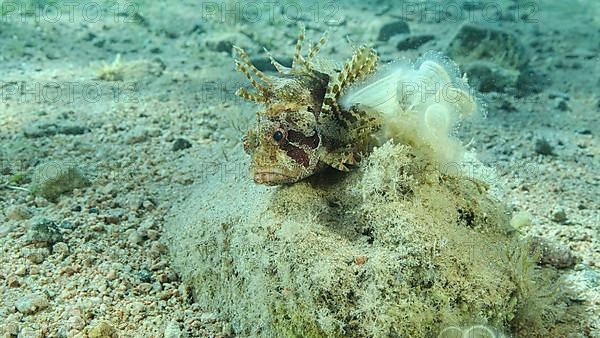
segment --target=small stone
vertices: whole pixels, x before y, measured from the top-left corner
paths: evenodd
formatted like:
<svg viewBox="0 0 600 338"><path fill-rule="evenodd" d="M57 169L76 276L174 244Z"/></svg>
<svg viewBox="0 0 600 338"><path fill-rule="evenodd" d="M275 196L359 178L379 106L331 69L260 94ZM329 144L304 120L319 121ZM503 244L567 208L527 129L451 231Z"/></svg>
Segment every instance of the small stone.
<svg viewBox="0 0 600 338"><path fill-rule="evenodd" d="M533 237L531 241L531 250L534 251L539 250L540 255L539 264L552 266L558 269L570 268L574 266L578 261L577 257L573 255L570 249L566 246L548 241L540 237Z"/></svg>
<svg viewBox="0 0 600 338"><path fill-rule="evenodd" d="M35 264L42 264L45 259L47 255L42 252L38 250L36 250L36 251L28 253L26 256L26 259L32 263Z"/></svg>
<svg viewBox="0 0 600 338"><path fill-rule="evenodd" d="M45 295L40 294L38 293L27 295L19 300L15 305L17 311L24 314L29 315L39 312L39 311L48 307L48 301Z"/></svg>
<svg viewBox="0 0 600 338"><path fill-rule="evenodd" d="M542 138L537 140L536 141L534 151L535 149L535 152L541 155L547 156L548 155L554 155L553 148L547 140Z"/></svg>
<svg viewBox="0 0 600 338"><path fill-rule="evenodd" d="M6 215L9 220L17 220L17 221L29 219L33 216L30 210L25 207L21 206L12 206L7 209L7 211Z"/></svg>
<svg viewBox="0 0 600 338"><path fill-rule="evenodd" d="M11 321L5 324L4 325L3 330L4 334L6 334L10 336L17 336L19 332L19 326L18 322L14 321Z"/></svg>
<svg viewBox="0 0 600 338"><path fill-rule="evenodd" d="M191 34L193 33L200 34L205 32L205 30L203 26L199 24L195 24L188 32L187 34Z"/></svg>
<svg viewBox="0 0 600 338"><path fill-rule="evenodd" d="M49 201L55 202L59 196L65 193L73 191L75 189L87 187L91 184L84 176L82 172L74 165L66 162L50 162L41 165L36 168L32 184L34 193L41 195Z"/></svg>
<svg viewBox="0 0 600 338"><path fill-rule="evenodd" d="M18 276L25 276L27 273L27 267L25 265L21 265L15 270L15 274Z"/></svg>
<svg viewBox="0 0 600 338"><path fill-rule="evenodd" d="M167 325L165 328L164 333L164 338L178 338L182 337L182 333L181 329L179 325L175 320L171 320Z"/></svg>
<svg viewBox="0 0 600 338"><path fill-rule="evenodd" d="M515 70L499 67L495 64L487 61L476 61L466 64L465 71L469 76L469 81L472 86L483 92L505 92L507 89L516 88L518 80L519 80L520 72Z"/></svg>
<svg viewBox="0 0 600 338"><path fill-rule="evenodd" d="M254 42L246 35L242 33L238 32L211 32L204 37L204 40L207 48L213 51L218 52L224 53L231 54L233 46L238 46L242 48L246 48L253 46Z"/></svg>
<svg viewBox="0 0 600 338"><path fill-rule="evenodd" d="M142 203L142 207L147 210L154 210L156 206L155 203L149 200L144 200Z"/></svg>
<svg viewBox="0 0 600 338"><path fill-rule="evenodd" d="M465 64L477 60L485 60L494 63L503 68L516 69L520 69L526 65L528 60L526 49L517 36L509 32L493 27L489 27L472 23L463 24L448 46L448 55L460 64Z"/></svg>
<svg viewBox="0 0 600 338"><path fill-rule="evenodd" d="M215 43L212 48L214 51L221 52L229 53L230 55L233 47L233 43L231 41L225 40L220 40Z"/></svg>
<svg viewBox="0 0 600 338"><path fill-rule="evenodd" d="M568 111L569 109L569 107L566 101L564 100L560 100L557 105L556 108L562 111Z"/></svg>
<svg viewBox="0 0 600 338"><path fill-rule="evenodd" d="M106 276L106 279L109 280L115 280L117 278L117 274L115 270L113 269L111 269Z"/></svg>
<svg viewBox="0 0 600 338"><path fill-rule="evenodd" d="M148 130L143 127L139 126L130 131L126 137L125 142L127 144L134 144L141 143L146 141L150 138L150 134Z"/></svg>
<svg viewBox="0 0 600 338"><path fill-rule="evenodd" d="M43 336L41 330L37 330L30 327L23 327L20 332L18 336L20 338L42 338Z"/></svg>
<svg viewBox="0 0 600 338"><path fill-rule="evenodd" d="M388 41L392 36L400 34L405 34L410 33L410 29L408 24L404 21L395 21L388 23L384 24L380 29L377 40L380 41Z"/></svg>
<svg viewBox="0 0 600 338"><path fill-rule="evenodd" d="M70 135L80 135L90 130L88 128L75 122L64 122L60 123L52 122L37 122L24 128L23 132L25 137L30 138L36 138L52 136L59 134Z"/></svg>
<svg viewBox="0 0 600 338"><path fill-rule="evenodd" d="M134 230L134 231L131 232L128 237L128 242L132 245L137 245L141 244L144 240L144 239L143 235L139 233L140 232Z"/></svg>
<svg viewBox="0 0 600 338"><path fill-rule="evenodd" d="M88 131L89 131L89 128L85 126L75 123L63 123L65 124L60 124L57 129L58 134L71 135L79 135L83 134Z"/></svg>
<svg viewBox="0 0 600 338"><path fill-rule="evenodd" d="M190 148L192 145L189 141L183 138L177 138L174 142L172 148L173 151L178 151Z"/></svg>
<svg viewBox="0 0 600 338"><path fill-rule="evenodd" d="M91 338L111 338L116 335L114 334L116 333L114 328L108 323L104 321L100 321L89 329L88 333L88 337Z"/></svg>
<svg viewBox="0 0 600 338"><path fill-rule="evenodd" d="M55 243L52 249L55 254L61 255L65 256L69 254L69 249L67 244L63 242L57 242L59 243Z"/></svg>
<svg viewBox="0 0 600 338"><path fill-rule="evenodd" d="M149 294L153 287L152 284L148 283L140 283L137 288L141 294Z"/></svg>
<svg viewBox="0 0 600 338"><path fill-rule="evenodd" d="M566 212L562 209L558 209L560 210L556 210L552 215L552 220L555 222L564 224L568 220Z"/></svg>
<svg viewBox="0 0 600 338"><path fill-rule="evenodd" d="M11 275L7 277L7 285L11 288L19 288L22 284L20 280L17 276Z"/></svg>
<svg viewBox="0 0 600 338"><path fill-rule="evenodd" d="M148 238L151 240L157 240L159 237L159 232L155 230L148 230L147 233Z"/></svg>
<svg viewBox="0 0 600 338"><path fill-rule="evenodd" d="M50 246L58 242L61 242L63 239L58 227L55 222L44 218L40 218L36 217L31 220L31 226L29 230L26 235L26 242L29 244L42 244Z"/></svg>
<svg viewBox="0 0 600 338"><path fill-rule="evenodd" d="M200 317L201 322L204 323L212 323L216 322L218 318L216 314L212 313L203 313Z"/></svg>
<svg viewBox="0 0 600 338"><path fill-rule="evenodd" d="M153 281L152 273L150 271L146 270L142 270L138 272L138 276L141 282L150 283Z"/></svg>
<svg viewBox="0 0 600 338"><path fill-rule="evenodd" d="M82 330L85 326L85 321L83 320L81 316L77 315L76 316L72 316L67 319L66 326L69 331L72 330Z"/></svg>
<svg viewBox="0 0 600 338"><path fill-rule="evenodd" d="M145 309L145 307L144 303L140 302L134 302L130 304L129 310L132 315L137 315L143 313Z"/></svg>
<svg viewBox="0 0 600 338"><path fill-rule="evenodd" d="M396 47L399 51L411 50L412 49L417 49L424 44L436 38L435 36L427 34L423 34L421 35L417 35L409 36L399 41Z"/></svg>

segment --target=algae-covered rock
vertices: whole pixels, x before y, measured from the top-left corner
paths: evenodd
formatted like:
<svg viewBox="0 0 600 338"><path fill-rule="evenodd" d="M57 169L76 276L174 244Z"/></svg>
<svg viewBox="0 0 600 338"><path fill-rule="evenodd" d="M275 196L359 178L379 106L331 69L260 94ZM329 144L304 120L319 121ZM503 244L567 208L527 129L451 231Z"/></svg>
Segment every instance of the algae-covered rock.
<svg viewBox="0 0 600 338"><path fill-rule="evenodd" d="M175 211L165 233L174 264L185 281L193 286L196 301L202 307L230 321L235 334L242 336L283 337L432 337L451 325L464 328L475 323L485 324L492 332L511 332L521 337L548 336L547 327L557 328L558 311L546 276L535 270L528 246L519 240L509 226L509 217L502 205L488 193L488 184L472 176L453 176L441 174L438 168L416 154L409 146L388 142L376 150L350 174L325 173L292 185L274 188L256 185L243 173L224 170L198 186L187 203ZM242 163L246 160L239 152L228 156L230 163ZM475 162L469 173L487 172Z"/></svg>
<svg viewBox="0 0 600 338"><path fill-rule="evenodd" d="M36 168L32 184L34 193L38 194L50 201L56 201L60 195L78 188L82 188L90 185L89 181L83 174L74 164L65 162L50 162L41 165Z"/></svg>

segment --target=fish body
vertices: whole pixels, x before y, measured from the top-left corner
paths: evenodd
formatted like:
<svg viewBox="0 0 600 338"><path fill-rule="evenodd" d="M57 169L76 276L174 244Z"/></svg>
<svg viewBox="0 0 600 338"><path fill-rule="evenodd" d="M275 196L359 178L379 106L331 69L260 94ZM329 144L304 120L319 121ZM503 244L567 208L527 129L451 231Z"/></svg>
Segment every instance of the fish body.
<svg viewBox="0 0 600 338"><path fill-rule="evenodd" d="M474 109L474 104L469 95L464 93L466 88L456 75L454 69L443 66L445 59L422 61L416 69L411 63L402 62L377 69L377 54L373 49L363 46L355 48L352 58L340 69L325 67L316 62L315 57L326 40L326 35L303 56L301 52L305 33L302 28L297 44L291 68L284 67L271 57L271 61L277 69L277 75L268 75L255 68L244 50L235 48L241 60L236 60L236 68L247 77L255 91L249 91L243 88L236 92L239 96L262 105L263 109L258 111L255 125L250 128L243 142L245 151L251 156L250 173L256 183L274 185L295 183L329 166L341 171L347 171L371 151L373 146L393 137L412 133L406 128L417 130L420 125L431 119L429 131L447 135L455 117ZM460 92L459 102L452 102L440 96L442 86L449 92ZM423 96L424 90L434 97Z"/></svg>

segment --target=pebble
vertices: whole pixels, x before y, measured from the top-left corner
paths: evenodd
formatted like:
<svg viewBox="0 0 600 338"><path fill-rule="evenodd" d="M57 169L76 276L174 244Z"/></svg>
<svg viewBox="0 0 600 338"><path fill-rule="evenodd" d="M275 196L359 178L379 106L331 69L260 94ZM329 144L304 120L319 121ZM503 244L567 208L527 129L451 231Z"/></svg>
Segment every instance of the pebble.
<svg viewBox="0 0 600 338"><path fill-rule="evenodd" d="M40 165L36 168L32 184L34 192L49 200L47 201L55 202L59 196L65 193L73 191L74 189L83 188L89 186L91 183L74 164L65 162L49 162Z"/></svg>
<svg viewBox="0 0 600 338"><path fill-rule="evenodd" d="M10 336L17 336L19 332L19 326L18 322L14 321L10 321L6 323L5 323L2 328L3 329L2 332Z"/></svg>
<svg viewBox="0 0 600 338"><path fill-rule="evenodd" d="M480 60L486 60L504 68L520 69L526 65L528 61L526 50L524 46L516 35L501 29L488 27L472 23L468 23L463 25L452 39L447 50L448 55L460 64L466 64L473 61Z"/></svg>
<svg viewBox="0 0 600 338"><path fill-rule="evenodd" d="M144 236L139 232L134 230L129 234L128 238L128 242L132 245L137 245L141 244L144 240Z"/></svg>
<svg viewBox="0 0 600 338"><path fill-rule="evenodd" d="M114 336L115 334L115 329L108 323L104 321L100 321L90 328L88 332L88 337L91 338L110 338Z"/></svg>
<svg viewBox="0 0 600 338"><path fill-rule="evenodd" d="M164 338L178 338L182 337L182 333L181 329L179 325L176 321L172 320L166 325L164 332Z"/></svg>
<svg viewBox="0 0 600 338"><path fill-rule="evenodd" d="M490 92L504 92L508 89L512 88L516 88L518 80L519 80L520 72L516 70L499 67L494 63L486 61L477 60L470 63L465 66L465 71L469 76L469 81L472 86L480 91L485 93Z"/></svg>
<svg viewBox="0 0 600 338"><path fill-rule="evenodd" d="M160 130L157 128L153 128L138 126L131 130L125 138L125 143L130 145L144 142L148 140L152 137L160 136Z"/></svg>
<svg viewBox="0 0 600 338"><path fill-rule="evenodd" d="M24 265L19 265L16 270L15 273L17 276L25 276L27 273L27 267Z"/></svg>
<svg viewBox="0 0 600 338"><path fill-rule="evenodd" d="M15 220L17 221L29 219L33 216L30 210L25 207L16 205L18 206L11 206L7 208L7 210L6 215L9 220Z"/></svg>
<svg viewBox="0 0 600 338"><path fill-rule="evenodd" d="M567 222L568 219L567 216L566 212L562 209L557 209L552 215L552 221L563 224Z"/></svg>
<svg viewBox="0 0 600 338"><path fill-rule="evenodd" d="M124 210L120 208L118 208L110 210L108 214L104 216L104 222L107 224L119 224L125 216L125 210Z"/></svg>
<svg viewBox="0 0 600 338"><path fill-rule="evenodd" d="M41 264L49 254L49 250L45 248L43 249L37 250L27 253L25 256L27 260L34 264Z"/></svg>
<svg viewBox="0 0 600 338"><path fill-rule="evenodd" d="M80 135L90 130L87 127L82 125L75 122L36 122L24 128L23 132L25 137L30 138L36 138L52 136L59 134L68 135Z"/></svg>
<svg viewBox="0 0 600 338"><path fill-rule="evenodd" d="M435 39L435 35L425 34L415 35L409 36L399 41L396 47L399 51L403 51L408 50L417 49L424 44Z"/></svg>
<svg viewBox="0 0 600 338"><path fill-rule="evenodd" d="M27 244L42 244L50 246L58 242L62 242L63 238L55 222L41 217L34 217L30 222L31 226L26 235L26 240Z"/></svg>
<svg viewBox="0 0 600 338"><path fill-rule="evenodd" d="M410 29L408 24L404 21L395 21L388 23L384 24L380 29L377 39L379 41L387 41L393 36L400 34L406 34L410 33Z"/></svg>
<svg viewBox="0 0 600 338"><path fill-rule="evenodd" d="M216 314L212 313L203 313L200 317L201 322L204 323L212 323L216 322L218 318Z"/></svg>
<svg viewBox="0 0 600 338"><path fill-rule="evenodd" d="M540 250L540 257L539 264L552 266L558 269L570 268L574 266L578 261L577 257L573 255L570 249L566 246L546 240L540 237L533 237L531 243L532 250Z"/></svg>
<svg viewBox="0 0 600 338"><path fill-rule="evenodd" d="M147 270L142 270L138 272L138 276L141 282L150 283L153 281L153 277L151 272Z"/></svg>
<svg viewBox="0 0 600 338"><path fill-rule="evenodd" d="M59 242L55 243L52 249L53 253L64 256L67 256L69 253L69 249L67 244L63 242Z"/></svg>
<svg viewBox="0 0 600 338"><path fill-rule="evenodd" d="M108 273L106 277L108 281L109 280L115 280L117 278L117 274L115 270L113 269L111 269Z"/></svg>
<svg viewBox="0 0 600 338"><path fill-rule="evenodd" d="M76 330L82 330L85 326L86 325L84 320L83 320L81 316L76 315L68 318L66 323L65 324L67 331Z"/></svg>
<svg viewBox="0 0 600 338"><path fill-rule="evenodd" d="M190 148L192 146L191 142L186 139L182 138L177 138L174 142L172 147L172 151L178 151Z"/></svg>
<svg viewBox="0 0 600 338"><path fill-rule="evenodd" d="M546 156L550 155L554 155L553 149L554 150L553 146L545 139L541 138L543 139L540 139L536 140L534 148L535 152L538 154Z"/></svg>
<svg viewBox="0 0 600 338"><path fill-rule="evenodd" d="M42 338L43 336L41 330L36 330L32 328L28 327L23 327L20 332L18 336L20 338Z"/></svg>
<svg viewBox="0 0 600 338"><path fill-rule="evenodd" d="M16 302L15 306L18 312L28 315L34 314L48 307L48 301L45 295L39 293L30 294L25 296Z"/></svg>
<svg viewBox="0 0 600 338"><path fill-rule="evenodd" d="M155 230L148 230L147 233L148 238L153 241L158 239L159 237L159 232Z"/></svg>

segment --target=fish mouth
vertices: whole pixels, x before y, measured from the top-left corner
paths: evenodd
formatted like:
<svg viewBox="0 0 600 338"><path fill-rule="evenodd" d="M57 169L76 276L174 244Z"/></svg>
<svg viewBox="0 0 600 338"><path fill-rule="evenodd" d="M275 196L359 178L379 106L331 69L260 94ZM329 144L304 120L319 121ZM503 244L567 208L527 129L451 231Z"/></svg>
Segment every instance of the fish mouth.
<svg viewBox="0 0 600 338"><path fill-rule="evenodd" d="M276 185L295 182L297 180L295 177L288 174L282 170L275 168L269 168L267 169L263 169L254 171L253 176L254 181L259 184Z"/></svg>

